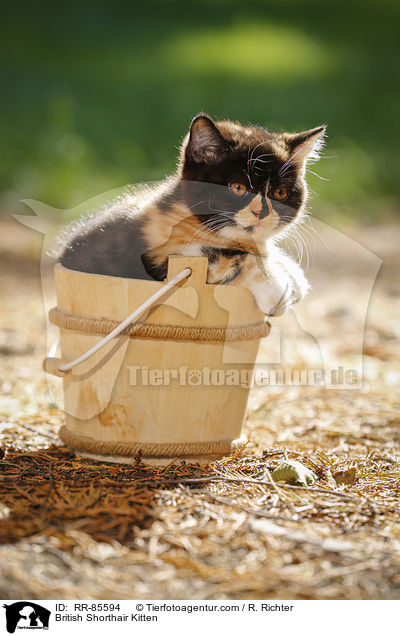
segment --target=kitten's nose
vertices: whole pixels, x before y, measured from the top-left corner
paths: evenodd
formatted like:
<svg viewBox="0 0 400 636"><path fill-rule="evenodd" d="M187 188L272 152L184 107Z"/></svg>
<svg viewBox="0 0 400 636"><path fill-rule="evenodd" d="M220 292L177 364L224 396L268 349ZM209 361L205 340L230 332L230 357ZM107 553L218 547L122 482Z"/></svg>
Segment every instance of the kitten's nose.
<svg viewBox="0 0 400 636"><path fill-rule="evenodd" d="M272 206L270 200L266 197L262 197L262 208L259 216L260 220L261 220L266 217L270 214L272 210Z"/></svg>
<svg viewBox="0 0 400 636"><path fill-rule="evenodd" d="M268 199L258 194L252 201L251 210L254 216L261 220L270 214L270 207Z"/></svg>
<svg viewBox="0 0 400 636"><path fill-rule="evenodd" d="M260 194L259 194L252 200L250 205L250 209L253 215L259 218L262 213L263 203L262 199Z"/></svg>

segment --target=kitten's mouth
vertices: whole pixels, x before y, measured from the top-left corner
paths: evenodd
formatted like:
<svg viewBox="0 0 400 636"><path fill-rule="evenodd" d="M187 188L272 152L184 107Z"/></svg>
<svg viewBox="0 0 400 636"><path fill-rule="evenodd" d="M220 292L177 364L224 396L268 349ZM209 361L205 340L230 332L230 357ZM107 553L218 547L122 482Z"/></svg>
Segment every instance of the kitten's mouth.
<svg viewBox="0 0 400 636"><path fill-rule="evenodd" d="M279 217L275 220L274 215L268 214L262 218L258 217L254 219L254 222L248 223L246 224L239 221L236 222L236 226L248 234L257 234L261 236L264 234L266 235L275 230L279 225Z"/></svg>
<svg viewBox="0 0 400 636"><path fill-rule="evenodd" d="M258 229L268 229L263 225L263 221L266 217L270 216L268 210L266 214L259 215L253 213L255 217L254 222L247 224L249 225L239 224L240 227L249 232L251 232Z"/></svg>
<svg viewBox="0 0 400 636"><path fill-rule="evenodd" d="M255 223L247 226L242 226L244 230L245 230L248 232L252 232L257 230L258 229L267 229L263 227L260 221L259 221Z"/></svg>

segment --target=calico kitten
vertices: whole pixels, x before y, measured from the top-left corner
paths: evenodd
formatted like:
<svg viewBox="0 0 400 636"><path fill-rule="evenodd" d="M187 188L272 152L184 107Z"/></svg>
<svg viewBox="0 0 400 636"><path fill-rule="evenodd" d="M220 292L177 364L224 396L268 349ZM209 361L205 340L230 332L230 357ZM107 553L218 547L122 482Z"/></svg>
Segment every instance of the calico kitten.
<svg viewBox="0 0 400 636"><path fill-rule="evenodd" d="M305 167L307 159L315 155L325 131L325 125L297 134L276 134L255 126L244 126L228 121L215 122L204 113L193 118L189 132L183 142L176 174L152 189L139 189L129 192L91 218L80 221L64 241L59 260L66 267L87 272L126 277L162 280L166 277L168 255L207 256L209 260L208 283L244 285L252 292L260 309L267 315L279 315L306 294L308 285L301 268L276 246L276 237L301 217L307 198Z"/></svg>

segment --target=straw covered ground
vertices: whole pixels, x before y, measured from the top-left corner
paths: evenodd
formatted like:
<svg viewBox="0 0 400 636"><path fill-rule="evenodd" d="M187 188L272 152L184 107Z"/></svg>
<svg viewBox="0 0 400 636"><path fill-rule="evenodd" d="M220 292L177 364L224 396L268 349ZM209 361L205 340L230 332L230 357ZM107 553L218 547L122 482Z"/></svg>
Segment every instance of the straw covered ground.
<svg viewBox="0 0 400 636"><path fill-rule="evenodd" d="M0 598L74 598L205 599L266 598L297 599L392 599L400 597L400 457L399 338L400 290L398 249L400 228L392 225L352 231L352 236L384 260L369 304L364 341L364 382L361 389L325 389L320 386L281 386L257 387L252 389L245 431L250 441L243 451L205 467L172 464L162 469L149 469L139 459L131 466L107 465L77 458L56 439L63 413L48 400L46 380L40 366L45 350L44 317L38 261L40 246L31 232L14 224L4 224L1 229L1 302L0 335L1 373L0 442L5 455L0 461ZM275 323L281 329L284 364L297 369L312 369L316 366L315 338L338 364L350 364L357 351L358 334L363 327L363 296L372 275L345 241L328 251L318 239L309 275L315 290L299 309L296 321L292 315ZM313 486L292 486L271 481L271 473L283 458L298 459L319 477ZM261 354L271 345L265 339Z"/></svg>

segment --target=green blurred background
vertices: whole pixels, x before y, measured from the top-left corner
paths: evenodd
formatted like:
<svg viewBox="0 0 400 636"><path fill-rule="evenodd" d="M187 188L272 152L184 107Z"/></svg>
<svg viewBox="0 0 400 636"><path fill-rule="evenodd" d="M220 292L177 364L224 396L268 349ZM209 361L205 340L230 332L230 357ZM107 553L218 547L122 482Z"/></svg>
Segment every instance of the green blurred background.
<svg viewBox="0 0 400 636"><path fill-rule="evenodd" d="M61 208L70 208L104 191L131 183L156 180L175 170L177 148L194 114L203 110L216 117L260 124L270 129L296 131L327 122L329 136L323 159L313 169L327 181L310 174L310 184L315 193L313 205L317 217L336 220L378 221L399 211L399 123L400 113L399 52L400 2L387 0L362 2L302 0L251 1L219 0L191 2L179 0L69 2L64 5L44 0L40 5L23 0L8 7L1 20L1 80L2 92L0 122L0 209L3 214L27 209L18 201L30 197Z"/></svg>

